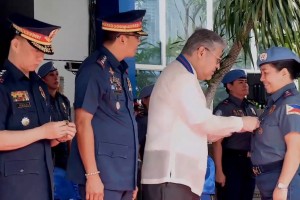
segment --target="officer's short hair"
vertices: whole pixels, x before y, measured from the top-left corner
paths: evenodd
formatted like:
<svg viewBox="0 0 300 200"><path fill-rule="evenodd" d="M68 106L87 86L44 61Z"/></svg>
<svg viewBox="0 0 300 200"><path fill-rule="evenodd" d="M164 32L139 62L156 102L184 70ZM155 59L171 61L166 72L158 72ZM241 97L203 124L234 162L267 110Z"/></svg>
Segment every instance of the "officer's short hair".
<svg viewBox="0 0 300 200"><path fill-rule="evenodd" d="M201 46L204 46L208 48L214 49L216 44L218 44L224 47L226 46L226 44L222 38L221 36L220 36L216 33L210 30L202 28L198 29L196 29L194 33L189 37L186 43L183 48L181 53L184 54L190 55L195 51Z"/></svg>

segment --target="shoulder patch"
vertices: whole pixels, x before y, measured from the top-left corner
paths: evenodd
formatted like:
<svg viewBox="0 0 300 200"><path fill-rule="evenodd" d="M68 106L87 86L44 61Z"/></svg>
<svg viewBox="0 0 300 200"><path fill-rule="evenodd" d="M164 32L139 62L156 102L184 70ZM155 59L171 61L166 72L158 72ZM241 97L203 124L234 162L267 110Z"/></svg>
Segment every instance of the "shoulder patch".
<svg viewBox="0 0 300 200"><path fill-rule="evenodd" d="M107 59L107 56L106 55L102 55L98 58L97 63L103 68L105 68Z"/></svg>
<svg viewBox="0 0 300 200"><path fill-rule="evenodd" d="M216 116L222 116L222 110L220 110L218 109L215 113Z"/></svg>
<svg viewBox="0 0 300 200"><path fill-rule="evenodd" d="M229 104L229 100L227 99L226 99L221 103L226 105Z"/></svg>
<svg viewBox="0 0 300 200"><path fill-rule="evenodd" d="M0 73L0 84L4 82L5 78L6 70L1 70Z"/></svg>
<svg viewBox="0 0 300 200"><path fill-rule="evenodd" d="M286 105L286 114L288 115L293 114L300 115L300 105L292 104L288 104L290 105Z"/></svg>

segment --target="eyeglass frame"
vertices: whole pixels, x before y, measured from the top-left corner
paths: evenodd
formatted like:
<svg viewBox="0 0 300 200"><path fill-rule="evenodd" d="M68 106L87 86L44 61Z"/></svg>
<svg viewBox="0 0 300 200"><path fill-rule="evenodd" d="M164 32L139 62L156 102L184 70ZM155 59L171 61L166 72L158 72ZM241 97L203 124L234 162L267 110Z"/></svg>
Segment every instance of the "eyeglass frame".
<svg viewBox="0 0 300 200"><path fill-rule="evenodd" d="M137 38L135 39L141 40L141 35L135 33L131 34L127 33L121 33L117 35L116 38L120 37L122 35L129 36L133 36Z"/></svg>
<svg viewBox="0 0 300 200"><path fill-rule="evenodd" d="M217 62L217 64L220 64L222 60L222 58L215 55L209 48L205 47L204 48L208 51L216 58Z"/></svg>

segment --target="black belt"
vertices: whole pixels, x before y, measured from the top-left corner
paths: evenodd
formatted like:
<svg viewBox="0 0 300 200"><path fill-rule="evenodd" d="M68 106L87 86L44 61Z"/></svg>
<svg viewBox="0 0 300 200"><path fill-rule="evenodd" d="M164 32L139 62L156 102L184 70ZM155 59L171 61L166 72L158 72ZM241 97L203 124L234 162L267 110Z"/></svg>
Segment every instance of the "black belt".
<svg viewBox="0 0 300 200"><path fill-rule="evenodd" d="M244 157L250 157L250 152L246 150L242 150L228 149L224 148L226 149L223 149L223 155L233 156Z"/></svg>
<svg viewBox="0 0 300 200"><path fill-rule="evenodd" d="M254 175L256 176L262 173L264 173L272 171L277 169L281 169L283 165L283 160L279 160L281 161L276 161L268 164L260 165L253 165L252 170Z"/></svg>

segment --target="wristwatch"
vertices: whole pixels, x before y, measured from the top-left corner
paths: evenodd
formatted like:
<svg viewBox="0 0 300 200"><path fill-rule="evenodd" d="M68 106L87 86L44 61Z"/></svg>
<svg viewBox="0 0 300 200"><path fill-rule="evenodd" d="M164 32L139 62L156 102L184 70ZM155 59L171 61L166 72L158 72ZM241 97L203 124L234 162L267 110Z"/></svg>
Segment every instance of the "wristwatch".
<svg viewBox="0 0 300 200"><path fill-rule="evenodd" d="M288 185L286 185L280 182L278 182L276 187L279 189L288 189Z"/></svg>

